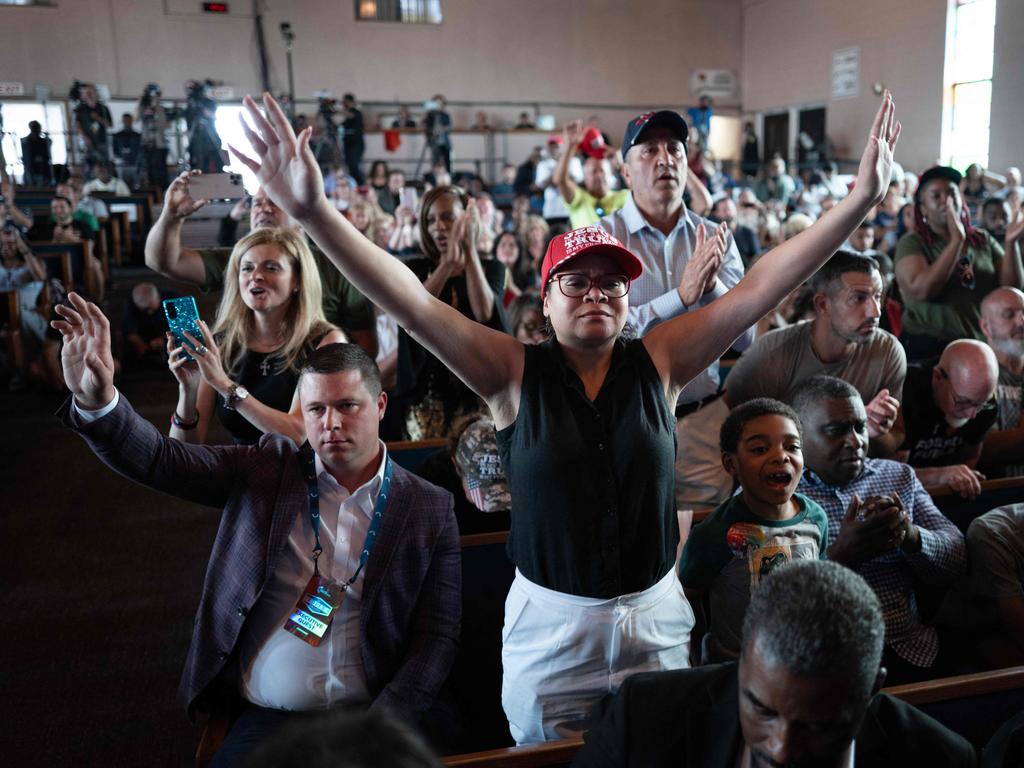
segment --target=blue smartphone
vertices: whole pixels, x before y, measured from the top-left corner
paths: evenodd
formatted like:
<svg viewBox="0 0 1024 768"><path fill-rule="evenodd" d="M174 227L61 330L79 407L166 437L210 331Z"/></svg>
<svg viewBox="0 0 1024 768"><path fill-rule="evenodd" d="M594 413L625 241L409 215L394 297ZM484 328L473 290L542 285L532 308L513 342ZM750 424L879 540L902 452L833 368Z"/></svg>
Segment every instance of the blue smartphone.
<svg viewBox="0 0 1024 768"><path fill-rule="evenodd" d="M190 296L168 299L162 302L169 329L174 336L178 344L183 347L184 357L189 360L195 360L188 350L193 347L183 333L187 332L202 342L205 340L200 329L198 309L194 298Z"/></svg>

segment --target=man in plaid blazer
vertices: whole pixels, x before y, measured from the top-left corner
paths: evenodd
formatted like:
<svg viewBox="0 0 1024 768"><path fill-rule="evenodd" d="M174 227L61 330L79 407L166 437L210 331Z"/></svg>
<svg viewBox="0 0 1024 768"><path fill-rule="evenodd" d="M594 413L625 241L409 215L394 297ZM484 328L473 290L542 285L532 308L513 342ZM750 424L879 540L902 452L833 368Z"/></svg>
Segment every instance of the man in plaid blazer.
<svg viewBox="0 0 1024 768"><path fill-rule="evenodd" d="M167 437L136 413L114 387L108 322L98 308L72 293L54 325L64 336L62 359L66 381L73 394L59 412L65 424L80 433L101 460L119 473L149 487L223 511L206 576L180 690L190 713L217 705L220 693L238 691L244 706L225 743L229 745L243 721L254 727L257 742L300 710L317 710L351 702L392 709L412 723L421 720L435 700L455 658L461 613L461 574L459 542L451 495L392 464L376 432L387 401L374 362L353 344L332 344L316 350L305 363L298 387L308 439L314 453L305 453L289 439L266 433L256 446L207 446L186 444ZM358 565L363 548L372 549L318 647L284 631L282 618L291 615L313 572L313 508L319 503L319 537L323 546L317 569L335 583L346 582ZM313 471L307 479L305 460L315 470L319 501L310 504ZM371 521L382 509L374 545L369 546Z"/></svg>

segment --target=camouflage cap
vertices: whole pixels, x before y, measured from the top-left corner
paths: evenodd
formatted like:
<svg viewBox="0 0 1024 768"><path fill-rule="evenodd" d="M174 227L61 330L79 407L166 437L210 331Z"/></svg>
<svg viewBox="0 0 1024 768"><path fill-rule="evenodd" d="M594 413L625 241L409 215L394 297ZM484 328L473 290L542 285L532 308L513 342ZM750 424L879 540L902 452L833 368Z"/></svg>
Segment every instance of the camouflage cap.
<svg viewBox="0 0 1024 768"><path fill-rule="evenodd" d="M456 447L454 459L468 500L483 512L495 512L509 510L511 505L510 495L504 470L498 453L494 423L488 419L480 419L470 424L463 432Z"/></svg>

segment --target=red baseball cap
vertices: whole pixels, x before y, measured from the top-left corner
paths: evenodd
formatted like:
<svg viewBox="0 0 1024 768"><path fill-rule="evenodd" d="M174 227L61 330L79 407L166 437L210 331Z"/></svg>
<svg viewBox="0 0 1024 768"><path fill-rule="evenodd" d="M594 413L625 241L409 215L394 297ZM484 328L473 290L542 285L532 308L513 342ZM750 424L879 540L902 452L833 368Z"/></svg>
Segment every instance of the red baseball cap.
<svg viewBox="0 0 1024 768"><path fill-rule="evenodd" d="M586 226L552 238L547 248L541 267L541 296L545 296L550 274L572 260L586 253L601 253L614 259L628 279L634 280L642 274L643 266L639 259L613 236L599 226Z"/></svg>
<svg viewBox="0 0 1024 768"><path fill-rule="evenodd" d="M604 158L607 147L600 131L595 126L587 129L582 138L579 147L581 152L588 156L600 159Z"/></svg>

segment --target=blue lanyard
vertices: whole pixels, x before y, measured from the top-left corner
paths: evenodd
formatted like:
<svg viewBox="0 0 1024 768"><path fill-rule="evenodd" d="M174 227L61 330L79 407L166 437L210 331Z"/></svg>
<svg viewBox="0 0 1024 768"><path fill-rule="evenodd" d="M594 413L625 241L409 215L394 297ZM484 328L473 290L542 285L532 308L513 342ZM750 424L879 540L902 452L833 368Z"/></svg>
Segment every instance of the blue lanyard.
<svg viewBox="0 0 1024 768"><path fill-rule="evenodd" d="M387 455L382 480L369 529L363 545L358 567L350 579L340 585L345 590L355 582L366 563L375 544L377 535L389 495L393 466L390 455ZM310 518L315 540L315 546L312 554L314 565L314 575L319 577L318 559L323 549L319 538L320 522L318 485L315 467L315 455L309 444L305 443L300 451L299 457L303 467L308 489Z"/></svg>

